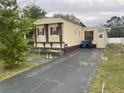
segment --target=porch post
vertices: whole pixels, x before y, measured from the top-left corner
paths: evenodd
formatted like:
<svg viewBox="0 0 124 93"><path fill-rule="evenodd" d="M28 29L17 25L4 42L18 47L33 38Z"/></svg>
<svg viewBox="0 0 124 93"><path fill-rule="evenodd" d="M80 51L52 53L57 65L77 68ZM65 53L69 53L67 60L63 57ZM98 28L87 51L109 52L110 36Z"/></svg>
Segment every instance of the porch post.
<svg viewBox="0 0 124 93"><path fill-rule="evenodd" d="M37 46L37 31L35 26L34 31L34 41L36 48Z"/></svg>
<svg viewBox="0 0 124 93"><path fill-rule="evenodd" d="M63 37L62 30L62 23L58 23L59 33L60 46L62 48Z"/></svg>
<svg viewBox="0 0 124 93"><path fill-rule="evenodd" d="M49 42L49 35L48 28L48 24L44 24L46 36L46 42Z"/></svg>

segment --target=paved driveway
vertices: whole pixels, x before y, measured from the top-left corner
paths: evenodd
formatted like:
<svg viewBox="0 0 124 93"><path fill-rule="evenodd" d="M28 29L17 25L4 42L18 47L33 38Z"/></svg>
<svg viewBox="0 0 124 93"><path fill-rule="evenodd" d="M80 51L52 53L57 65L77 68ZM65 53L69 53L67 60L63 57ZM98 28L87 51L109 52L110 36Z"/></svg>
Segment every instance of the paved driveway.
<svg viewBox="0 0 124 93"><path fill-rule="evenodd" d="M59 59L52 63L51 64L47 64L43 66L38 67L27 72L21 74L9 79L2 82L0 82L0 93L86 93L86 91L89 85L89 81L90 81L93 74L95 70L96 64L98 63L102 53L102 50L98 49L90 49L86 50L84 49L80 49L70 54L63 58Z"/></svg>

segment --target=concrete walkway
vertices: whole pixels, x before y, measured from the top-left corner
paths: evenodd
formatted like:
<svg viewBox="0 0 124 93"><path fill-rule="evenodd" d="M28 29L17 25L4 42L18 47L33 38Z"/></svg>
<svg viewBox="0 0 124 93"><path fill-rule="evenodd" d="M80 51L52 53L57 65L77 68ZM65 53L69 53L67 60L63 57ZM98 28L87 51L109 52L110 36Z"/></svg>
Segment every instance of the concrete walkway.
<svg viewBox="0 0 124 93"><path fill-rule="evenodd" d="M103 50L99 49L80 49L76 51L72 53L71 53L65 57L58 59L54 62L50 64L46 64L44 65L23 73L7 80L0 82L0 93L86 93L87 91L88 86L93 74L95 71L96 65L99 61Z"/></svg>

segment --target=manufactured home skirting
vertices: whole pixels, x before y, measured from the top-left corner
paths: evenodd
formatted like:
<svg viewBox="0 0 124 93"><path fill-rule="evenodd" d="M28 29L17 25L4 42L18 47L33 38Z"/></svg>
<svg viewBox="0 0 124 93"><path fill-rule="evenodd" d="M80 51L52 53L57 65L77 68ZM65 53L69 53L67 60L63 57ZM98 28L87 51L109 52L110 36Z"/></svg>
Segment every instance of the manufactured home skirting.
<svg viewBox="0 0 124 93"><path fill-rule="evenodd" d="M67 50L69 52L80 48L81 47L80 43L79 45L69 46L71 47L66 48ZM60 49L64 50L65 48L60 48L48 47L40 47L38 48L49 49ZM60 45L60 42L38 42L36 43L43 43L47 44L48 43L52 44L59 43ZM63 42L61 42L61 43L65 43Z"/></svg>

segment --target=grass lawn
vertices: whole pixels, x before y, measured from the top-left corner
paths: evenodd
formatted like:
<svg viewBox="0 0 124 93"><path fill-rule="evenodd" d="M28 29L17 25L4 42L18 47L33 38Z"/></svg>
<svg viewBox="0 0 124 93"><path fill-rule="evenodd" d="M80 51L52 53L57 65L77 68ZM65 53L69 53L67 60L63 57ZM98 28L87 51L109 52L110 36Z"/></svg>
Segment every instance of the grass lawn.
<svg viewBox="0 0 124 93"><path fill-rule="evenodd" d="M39 65L39 64L43 64L40 62L29 62L31 63L27 63L24 65L15 69L11 69L7 70L3 69L3 65L4 64L0 63L0 81L3 80L4 80L11 77L16 75L17 74L21 73L30 69ZM46 55L40 54L42 55L36 54L32 54L34 53L30 54L30 57L41 58L42 59L46 59ZM54 55L53 57L55 57Z"/></svg>
<svg viewBox="0 0 124 93"><path fill-rule="evenodd" d="M30 54L31 57L39 58L46 59L46 55L44 54L45 55L41 54Z"/></svg>
<svg viewBox="0 0 124 93"><path fill-rule="evenodd" d="M88 93L101 93L101 89L102 89L103 82L105 82L105 93L124 93L124 53L122 47L121 49L122 45L120 44L112 44L107 46L109 47L106 49L105 49L104 53L104 57L106 57L109 59L107 60L100 60L102 61L98 64L96 72L91 82L90 86L88 90Z"/></svg>
<svg viewBox="0 0 124 93"><path fill-rule="evenodd" d="M0 81L3 80L4 80L11 77L16 75L17 74L21 73L30 69L39 65L40 64L42 64L37 62L33 63L34 62L30 63L26 63L26 64L15 69L11 69L7 70L3 69L3 65L4 64L0 63Z"/></svg>

